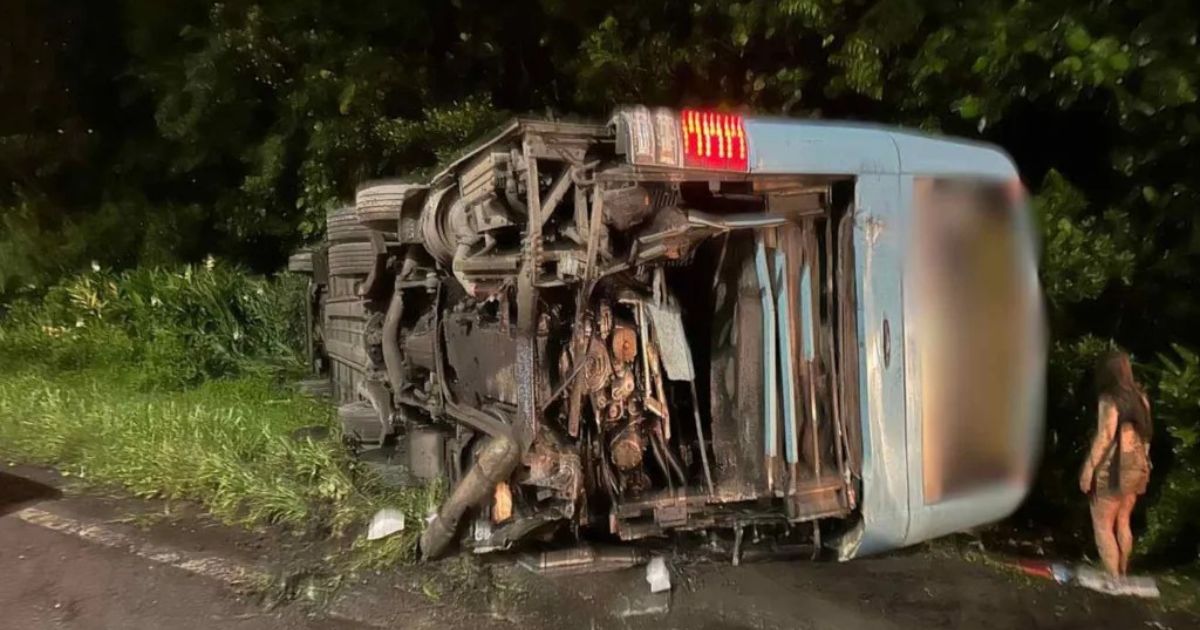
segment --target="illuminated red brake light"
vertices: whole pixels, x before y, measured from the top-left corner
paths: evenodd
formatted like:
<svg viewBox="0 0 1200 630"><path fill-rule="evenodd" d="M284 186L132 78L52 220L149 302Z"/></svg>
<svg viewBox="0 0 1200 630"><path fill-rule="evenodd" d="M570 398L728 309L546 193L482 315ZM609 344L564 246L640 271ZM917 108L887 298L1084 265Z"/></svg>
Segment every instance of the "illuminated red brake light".
<svg viewBox="0 0 1200 630"><path fill-rule="evenodd" d="M680 115L680 124L684 166L695 168L748 171L748 155L743 116L698 110L683 110Z"/></svg>
<svg viewBox="0 0 1200 630"><path fill-rule="evenodd" d="M746 134L744 118L738 115L691 109L678 112L665 108L649 108L645 106L629 106L617 109L611 121L616 137L616 149L631 165L667 168L681 168L748 172L749 139Z"/></svg>

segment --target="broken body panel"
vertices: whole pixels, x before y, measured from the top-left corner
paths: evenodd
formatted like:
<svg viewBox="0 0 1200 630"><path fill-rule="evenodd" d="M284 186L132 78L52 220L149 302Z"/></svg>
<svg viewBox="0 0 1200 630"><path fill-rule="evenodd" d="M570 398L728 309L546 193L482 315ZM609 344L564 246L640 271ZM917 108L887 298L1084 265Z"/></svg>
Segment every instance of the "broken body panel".
<svg viewBox="0 0 1200 630"><path fill-rule="evenodd" d="M924 392L945 385L972 392L972 380L953 380L943 362L923 371L922 356L946 355L944 334L919 325L924 309L949 290L965 305L990 299L953 289L962 277L945 278L946 290L929 289L911 270L921 268L913 217L940 225L953 215L968 219L939 229L929 248L951 250L969 235L973 201L1017 182L1013 163L995 148L862 126L628 107L605 126L517 120L420 185L372 182L361 187L357 212L374 256L366 271L330 257L330 271L328 304L358 300L362 309L355 340L326 341L344 423L363 449L390 450L408 470L447 478L456 485L421 539L425 555L438 555L466 530L463 543L477 551L506 548L519 540L572 538L593 530L630 540L680 530L730 529L740 546L742 528L829 522L844 558L897 547L1000 518L1013 509L1027 490L1040 432L1043 346L1031 227L1016 198L1006 198L988 217L1012 236L984 265L1005 282L1019 328L992 331L1017 347L1004 394L1021 404L992 405L979 414L1003 426L992 434L1013 442L967 483L953 483L939 440L972 446L957 421L996 397L962 395L939 405L926 404ZM943 192L945 182L966 182L968 192ZM320 321L346 315L343 306Z"/></svg>

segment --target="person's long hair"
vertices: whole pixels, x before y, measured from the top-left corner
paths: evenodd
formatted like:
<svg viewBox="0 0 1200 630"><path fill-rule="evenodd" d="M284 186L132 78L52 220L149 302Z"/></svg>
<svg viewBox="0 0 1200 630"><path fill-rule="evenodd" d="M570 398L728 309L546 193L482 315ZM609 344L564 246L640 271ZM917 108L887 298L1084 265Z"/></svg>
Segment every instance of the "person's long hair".
<svg viewBox="0 0 1200 630"><path fill-rule="evenodd" d="M1096 366L1096 386L1100 397L1108 397L1117 407L1120 422L1130 422L1143 440L1149 442L1152 436L1153 428L1149 410L1144 401L1144 393L1140 384L1134 379L1129 356L1122 351L1112 351L1102 357Z"/></svg>

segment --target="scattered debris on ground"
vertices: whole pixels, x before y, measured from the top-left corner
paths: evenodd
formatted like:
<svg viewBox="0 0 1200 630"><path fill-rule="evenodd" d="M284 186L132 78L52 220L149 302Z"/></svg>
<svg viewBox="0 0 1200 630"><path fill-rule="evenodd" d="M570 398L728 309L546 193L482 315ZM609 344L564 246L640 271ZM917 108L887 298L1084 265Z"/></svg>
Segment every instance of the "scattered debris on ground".
<svg viewBox="0 0 1200 630"><path fill-rule="evenodd" d="M589 545L580 545L575 547L524 554L517 559L518 565L534 573L542 575L569 575L611 571L634 567L645 562L647 558L641 549L629 546L621 547L596 547Z"/></svg>
<svg viewBox="0 0 1200 630"><path fill-rule="evenodd" d="M670 575L667 567L664 558L660 556L656 556L648 563L646 576L646 580L650 586L651 593L658 593L666 591L670 591L671 587Z"/></svg>
<svg viewBox="0 0 1200 630"><path fill-rule="evenodd" d="M1073 584L1099 592L1112 595L1121 595L1157 599L1160 595L1155 578L1147 576L1114 576L1090 566L1021 558L1016 561L1017 567L1023 574L1052 580L1060 584Z"/></svg>
<svg viewBox="0 0 1200 630"><path fill-rule="evenodd" d="M404 512L398 509L390 508L384 508L375 513L372 518L369 525L367 535L367 540L377 540L401 531L405 530L405 516Z"/></svg>

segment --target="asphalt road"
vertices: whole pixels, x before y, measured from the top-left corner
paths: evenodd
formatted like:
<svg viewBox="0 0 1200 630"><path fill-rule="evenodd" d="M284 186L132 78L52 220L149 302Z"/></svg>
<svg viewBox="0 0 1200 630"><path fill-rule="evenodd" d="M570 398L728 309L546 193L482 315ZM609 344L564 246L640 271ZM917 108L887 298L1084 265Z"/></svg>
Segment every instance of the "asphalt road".
<svg viewBox="0 0 1200 630"><path fill-rule="evenodd" d="M243 597L221 582L138 556L126 549L114 548L21 520L17 512L29 506L63 502L56 490L21 476L0 472L0 515L0 556L0 629L29 630L69 628L179 630L223 628L240 629L341 629L362 628L361 624L321 617L310 618L304 610L288 607L269 612L255 602L256 597Z"/></svg>
<svg viewBox="0 0 1200 630"><path fill-rule="evenodd" d="M160 503L72 494L60 498L51 487L30 483L28 476L56 485L57 480L44 472L0 467L0 629L117 628L123 629L262 628L437 628L441 630L517 627L525 629L573 627L670 629L763 628L1147 628L1156 630L1200 627L1200 619L1141 600L1121 599L1015 576L946 551L922 550L845 563L777 562L746 564L740 567L711 563L675 564L670 595L650 596L641 569L548 579L499 563L464 581L461 559L437 565L421 565L344 580L335 598L318 604L295 601L269 610L253 584L238 584L194 570L197 558L217 558L270 575L295 556L323 557L291 539L222 527L185 508L168 518L142 522L129 516L162 510ZM77 526L72 532L57 531L27 521L31 506L40 514L58 515Z"/></svg>
<svg viewBox="0 0 1200 630"><path fill-rule="evenodd" d="M323 618L309 619L303 612L287 607L272 613L230 592L224 585L169 566L163 566L119 550L106 548L9 517L0 519L0 628L36 630L50 628L180 630L223 628L242 629L363 628L361 624Z"/></svg>

